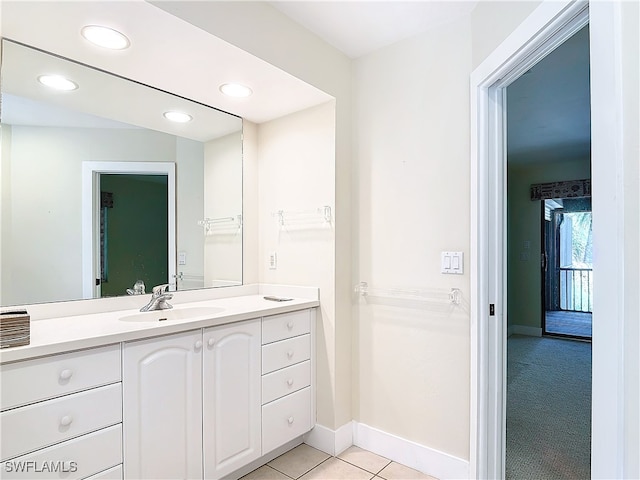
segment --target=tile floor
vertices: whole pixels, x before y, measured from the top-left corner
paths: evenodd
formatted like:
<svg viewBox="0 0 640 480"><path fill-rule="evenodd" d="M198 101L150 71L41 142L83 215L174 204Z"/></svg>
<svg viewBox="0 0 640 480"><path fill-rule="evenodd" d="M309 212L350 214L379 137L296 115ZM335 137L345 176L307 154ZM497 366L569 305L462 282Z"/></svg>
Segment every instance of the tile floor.
<svg viewBox="0 0 640 480"><path fill-rule="evenodd" d="M241 480L373 480L437 480L432 477L415 470L354 446L351 447L335 458L306 444L302 444L245 476Z"/></svg>

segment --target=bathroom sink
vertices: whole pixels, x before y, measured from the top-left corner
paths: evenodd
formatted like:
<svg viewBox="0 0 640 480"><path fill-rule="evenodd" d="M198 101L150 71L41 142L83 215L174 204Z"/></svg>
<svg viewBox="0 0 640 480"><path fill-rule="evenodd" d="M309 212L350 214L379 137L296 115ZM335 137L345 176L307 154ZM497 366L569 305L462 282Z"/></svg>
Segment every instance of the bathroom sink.
<svg viewBox="0 0 640 480"><path fill-rule="evenodd" d="M157 322L164 321L187 320L194 319L198 317L207 317L216 315L224 311L224 308L216 307L187 307L185 308L178 308L163 310L158 310L138 313L126 316L120 318L121 321L132 322Z"/></svg>

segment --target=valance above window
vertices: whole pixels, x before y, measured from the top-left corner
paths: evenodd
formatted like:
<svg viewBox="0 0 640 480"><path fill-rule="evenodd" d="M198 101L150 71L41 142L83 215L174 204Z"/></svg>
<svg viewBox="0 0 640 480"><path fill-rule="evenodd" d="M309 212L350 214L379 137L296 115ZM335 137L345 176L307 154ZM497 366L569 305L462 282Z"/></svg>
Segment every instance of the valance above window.
<svg viewBox="0 0 640 480"><path fill-rule="evenodd" d="M591 197L591 179L585 179L583 180L576 180L537 184L533 184L530 189L532 201L562 198L568 198Z"/></svg>

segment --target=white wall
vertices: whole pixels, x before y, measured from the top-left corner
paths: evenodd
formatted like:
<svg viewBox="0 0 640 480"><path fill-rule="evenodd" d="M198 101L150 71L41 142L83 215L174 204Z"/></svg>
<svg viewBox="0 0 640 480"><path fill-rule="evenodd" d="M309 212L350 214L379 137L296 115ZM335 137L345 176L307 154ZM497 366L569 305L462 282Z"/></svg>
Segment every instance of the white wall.
<svg viewBox="0 0 640 480"><path fill-rule="evenodd" d="M258 211L259 207L258 176L258 125L243 119L243 170L242 174L243 182L243 284L258 283L260 278L259 253L259 230Z"/></svg>
<svg viewBox="0 0 640 480"><path fill-rule="evenodd" d="M346 56L265 2L205 2L163 1L155 2L157 6L270 63L333 96L336 100L335 113L334 182L335 250L332 266L335 270L335 284L331 296L335 304L335 324L331 325L331 331L325 329L328 365L320 365L321 374L335 380L328 393L330 398L319 398L318 407L320 412L332 412L331 416L322 414L324 426L335 429L352 420L351 406L352 384L351 367L352 325L351 321L352 259L352 248L358 249L351 239L352 222L351 183L351 133L352 121L351 98L351 62ZM249 268L245 255L245 269Z"/></svg>
<svg viewBox="0 0 640 480"><path fill-rule="evenodd" d="M469 253L469 94L468 81L471 63L470 22L465 19L398 43L354 61L355 155L358 166L353 176L357 195L357 280L368 282L371 288L446 289L457 286L468 300L469 274L458 276L440 274L440 251L452 250ZM354 413L357 421L465 460L469 458L469 316L464 307L449 310L445 294L439 305L395 306L361 303L357 310L354 355Z"/></svg>
<svg viewBox="0 0 640 480"><path fill-rule="evenodd" d="M624 201L627 206L624 219L625 233L625 267L624 281L626 298L624 316L626 320L624 342L626 378L624 395L625 433L624 473L629 478L640 478L640 389L640 312L640 225L640 164L638 157L640 150L640 61L638 53L640 42L640 4L636 2L626 2L621 5L621 37L623 44L621 55L623 84L622 91L624 128L623 133L623 153L625 160L625 177Z"/></svg>
<svg viewBox="0 0 640 480"><path fill-rule="evenodd" d="M205 143L204 178L204 217L214 219L237 217L242 214L242 192L237 188L242 182L242 138L241 131ZM212 225L210 231L204 238L204 281L206 286L217 286L233 284L242 284L242 229L239 221Z"/></svg>
<svg viewBox="0 0 640 480"><path fill-rule="evenodd" d="M640 409L640 360L638 350L640 335L640 260L639 256L640 228L639 204L640 176L638 159L640 122L639 106L640 64L638 53L640 22L639 2L618 2L594 2L590 4L591 60L591 86L601 92L592 102L592 125L594 254L593 391L593 439L592 474L594 478L640 478Z"/></svg>
<svg viewBox="0 0 640 480"><path fill-rule="evenodd" d="M3 240L2 277L11 280L3 282L2 304L19 304L82 298L81 257L81 174L83 161L138 161L177 162L175 137L157 132L138 129L91 129L12 126L11 130L11 154L3 150L2 161L3 187L2 210L2 234ZM194 142L183 141L180 158L184 160L189 158L187 145ZM197 185L189 186L189 192L200 196ZM185 170L178 165L178 172Z"/></svg>
<svg viewBox="0 0 640 480"><path fill-rule="evenodd" d="M308 221L297 215L292 215L292 222L281 227L275 212L312 212L323 206L328 206L335 211L335 103L329 103L258 125L259 236L259 282L278 284L314 286L320 288L320 307L317 319L317 359L318 363L317 380L318 423L332 428L335 416L333 390L336 379L335 352L333 342L336 319L334 294L335 288L335 224L319 222L315 216L308 217ZM271 251L277 254L277 268L273 270L268 268L268 256Z"/></svg>
<svg viewBox="0 0 640 480"><path fill-rule="evenodd" d="M6 160L10 158L11 150L11 125L0 125L0 232L7 231L10 225L10 217L6 211L11 208L10 193L11 195L10 168L10 162ZM6 272L3 266L10 253L8 246L8 242L3 239L3 235L0 234L0 305L4 305L3 301L4 284Z"/></svg>
<svg viewBox="0 0 640 480"><path fill-rule="evenodd" d="M184 273L183 280L177 280L178 290L204 287L204 262L203 229L196 223L204 218L203 180L204 158L204 144L183 138L176 138L176 198L180 200L176 202L176 245L177 251L186 253L187 265L177 265L176 273ZM236 187L241 184L238 180Z"/></svg>
<svg viewBox="0 0 640 480"><path fill-rule="evenodd" d="M474 69L492 53L515 29L530 14L543 2L539 1L494 1L484 0L479 2L472 12L472 33L473 37L472 60L472 69Z"/></svg>

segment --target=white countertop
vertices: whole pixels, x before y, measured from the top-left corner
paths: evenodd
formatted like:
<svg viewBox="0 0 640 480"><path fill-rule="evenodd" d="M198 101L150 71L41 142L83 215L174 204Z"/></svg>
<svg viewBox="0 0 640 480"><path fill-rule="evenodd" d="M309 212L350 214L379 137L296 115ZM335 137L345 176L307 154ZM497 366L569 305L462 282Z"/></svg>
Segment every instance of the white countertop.
<svg viewBox="0 0 640 480"><path fill-rule="evenodd" d="M276 302L263 299L265 295L280 295L292 297L296 290L289 289L281 293L275 288L260 289L258 293L174 304L174 309L165 311L170 317L173 310L211 307L222 310L214 313L191 310L197 314L186 319L155 321L122 321L123 317L140 314L139 309L120 310L32 320L30 326L30 345L0 349L0 363L5 363L58 353L185 331L283 313L319 306L318 295L306 295L283 302ZM158 311L141 314L158 317Z"/></svg>

